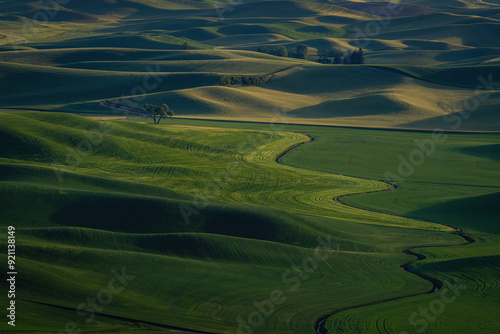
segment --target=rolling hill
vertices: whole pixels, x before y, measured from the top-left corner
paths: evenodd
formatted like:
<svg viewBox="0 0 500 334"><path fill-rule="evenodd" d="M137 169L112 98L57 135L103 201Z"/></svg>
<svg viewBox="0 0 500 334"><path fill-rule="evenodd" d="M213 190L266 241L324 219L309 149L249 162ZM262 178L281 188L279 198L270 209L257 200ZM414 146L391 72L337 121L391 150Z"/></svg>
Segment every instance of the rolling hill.
<svg viewBox="0 0 500 334"><path fill-rule="evenodd" d="M16 327L0 322L0 332L8 334L87 333L111 334L188 333L216 334L395 333L425 332L435 334L497 333L500 293L498 220L500 141L500 1L412 0L401 2L293 0L74 0L51 3L28 0L0 0L0 224L5 232L15 226L16 248ZM102 102L112 102L140 109L146 104L167 104L176 114L156 125L141 115ZM349 52L363 48L364 64L349 64ZM8 265L7 241L0 238L0 261ZM7 280L1 281L2 292L12 289ZM341 53L340 64L334 64L334 53ZM3 293L2 304L8 305L10 297ZM308 54L298 59L305 45Z"/></svg>
<svg viewBox="0 0 500 334"><path fill-rule="evenodd" d="M473 117L461 125L461 131L495 131L498 118L498 66L495 62L500 56L496 30L500 27L498 5L482 3L479 7L456 1L447 5L418 2L397 6L361 2L323 3L312 1L254 1L227 5L200 1L72 1L52 12L30 1L2 1L0 21L8 25L0 31L4 50L0 54L4 87L0 105L5 110L21 109L54 110L94 115L113 115L117 111L107 110L98 104L104 100L119 101L139 106L145 103L169 102L178 114L186 117L223 118L265 121L272 118L271 109L286 109L289 123L325 124L347 126L428 129L447 127L446 119L464 111L464 106L475 94L474 89L482 84L481 77L494 83L481 94L488 97L475 108ZM317 55L332 49L346 50L364 47L366 65L384 65L377 68L366 66L318 64ZM224 75L253 75L270 76L270 80L260 87L218 87L217 82ZM291 53L300 43L309 46L309 60L275 56L255 51L259 47L268 51L283 45ZM163 83L144 86L152 68ZM29 99L18 99L22 87L28 92ZM47 22L33 19L34 14L49 16ZM26 19L32 26L28 35L23 25ZM43 86L39 80L52 83Z"/></svg>
<svg viewBox="0 0 500 334"><path fill-rule="evenodd" d="M398 268L409 256L400 252L403 247L441 246L419 250L430 258L418 270L447 281L455 271L460 283L472 288L478 283L463 270L471 265L486 282L496 282L487 261L495 252L495 197L499 186L488 180L498 173L491 159L497 153L488 147L498 139L496 134L450 134L446 144L439 147L438 158L405 182L397 183L397 203L382 198L394 196L394 192L350 196L346 195L388 189L388 184L375 180L394 165L389 157L408 150L416 136L412 132L325 128L288 125L280 131L268 131L260 124L172 120L158 127L140 120L100 122L77 116L53 113L1 113L0 187L6 210L1 211L1 221L11 225L20 216L23 224L17 224L18 265L23 277L18 305L29 311L19 316L19 330L54 330L61 327L60 319L77 322L84 331L93 330L141 333L175 327L211 333L229 331L241 325L240 318L246 323L255 301L265 301L273 289L281 289L287 301L255 328L256 332L312 332L312 321L328 310L426 292L433 284ZM88 324L73 311L86 296L93 296L110 280L111 270L123 270L134 279ZM466 159L485 166L491 174L477 173L461 178L462 186L453 185L460 176L468 173L466 163L432 180L427 172ZM475 287L454 304L454 311L443 315L435 331L455 333L453 316L478 297ZM408 305L403 298L386 325L404 331L404 318L417 304L425 305L432 296L423 295ZM459 197L484 211L481 225L471 224L466 216L459 222L449 215L460 206ZM326 327L373 331L379 328L375 320L358 325L356 311L354 320L333 315ZM472 254L457 246L464 242L448 227L425 220L429 219L458 225L476 240ZM396 216L349 207L333 200L338 197L351 204L400 214ZM317 262L317 270L303 265L318 253L326 260ZM315 139L282 155L281 151L309 139L300 133L309 133ZM454 197L442 201L448 187L454 187ZM396 138L399 143L390 151L381 149ZM329 161L323 158L333 144L336 148ZM282 276L293 267L301 276ZM436 188L436 179L451 183ZM216 176L208 168L225 172ZM422 141L430 134L417 133ZM488 203L475 196L491 197ZM495 312L494 303L488 303L489 310ZM206 203L195 199L208 196ZM492 295L496 289L480 292ZM356 160L373 162L364 165ZM437 208L429 211L429 204Z"/></svg>

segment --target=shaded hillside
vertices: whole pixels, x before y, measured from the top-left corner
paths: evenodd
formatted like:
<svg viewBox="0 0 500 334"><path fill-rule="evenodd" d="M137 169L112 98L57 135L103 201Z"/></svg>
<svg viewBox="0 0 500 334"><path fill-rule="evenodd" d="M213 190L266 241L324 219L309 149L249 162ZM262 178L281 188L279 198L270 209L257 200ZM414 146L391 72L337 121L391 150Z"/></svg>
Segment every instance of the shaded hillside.
<svg viewBox="0 0 500 334"><path fill-rule="evenodd" d="M73 0L51 13L39 3L27 0L19 1L7 0L0 3L0 56L3 93L0 99L0 108L55 110L92 114L114 115L116 111L104 109L99 103L107 99L139 107L144 103L168 103L182 116L265 120L272 117L272 110L285 108L290 122L360 126L423 128L443 127L444 116L461 112L465 101L475 96L474 88L482 84L481 77L497 83L500 48L497 37L500 30L500 7L495 4L480 3L473 6L461 1L440 2L418 1L397 6L380 3L350 2L328 3L313 1L256 1L228 4L205 1L94 0L90 1ZM481 95L489 97L475 107L474 116L461 125L461 130L496 130L499 84L493 84ZM365 66L322 65L317 62L319 55L335 49L345 53L359 47L364 48ZM258 87L221 87L217 85L221 76L258 75L270 80ZM290 57L299 45L307 45L309 53L306 60ZM275 56L277 48L286 49L288 57ZM367 65L385 65L376 69ZM47 21L35 20L47 16Z"/></svg>

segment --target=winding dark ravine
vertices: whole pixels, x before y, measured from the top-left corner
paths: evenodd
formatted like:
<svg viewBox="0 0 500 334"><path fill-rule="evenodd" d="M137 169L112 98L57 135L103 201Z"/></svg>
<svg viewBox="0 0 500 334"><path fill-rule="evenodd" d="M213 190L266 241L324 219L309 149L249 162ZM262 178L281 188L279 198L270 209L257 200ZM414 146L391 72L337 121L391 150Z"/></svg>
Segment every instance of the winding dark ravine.
<svg viewBox="0 0 500 334"><path fill-rule="evenodd" d="M341 312L345 311L398 300L436 292L443 287L443 282L437 279L424 274L411 267L412 263L426 259L424 255L413 251L413 249L431 247L450 247L447 245L439 245L435 246L420 246L403 249L402 252L408 255L412 255L417 258L414 259L399 265L403 269L408 272L428 281L432 283L433 287L427 291L410 295L391 298L338 309L324 314L315 319L314 324L315 333L320 334L327 334L326 321L332 316ZM412 218L410 217L405 217L390 213L381 212L354 206L343 203L340 199L342 197L385 191L390 191L396 189L395 184L387 183L391 186L386 189L349 194L333 198L336 203L360 210L381 213L404 218ZM466 241L461 245L466 245L474 242L475 240L466 234L459 228L453 226L438 222L419 219L420 220L448 227L454 229L456 234ZM309 140L302 142L291 147L284 151L276 158L276 162L282 164L279 160L287 153L291 150L301 145L314 141L313 137L304 133L299 133L306 136L310 139ZM332 173L335 174L341 175L338 173Z"/></svg>
<svg viewBox="0 0 500 334"><path fill-rule="evenodd" d="M332 316L341 312L345 311L374 305L417 296L437 292L443 286L443 282L435 278L433 278L417 271L410 266L412 263L426 259L425 255L411 251L416 248L445 247L450 247L452 246L445 245L441 246L437 245L438 246L418 246L416 247L403 249L402 252L406 254L415 256L417 258L399 265L404 270L430 282L434 285L430 290L423 292L405 296L391 298L382 300L338 309L324 314L315 319L314 326L315 333L320 334L327 334L328 330L326 327L326 321ZM475 240L469 236L465 235L459 228L455 228L456 234L464 239L466 241L462 245L466 245L474 242Z"/></svg>

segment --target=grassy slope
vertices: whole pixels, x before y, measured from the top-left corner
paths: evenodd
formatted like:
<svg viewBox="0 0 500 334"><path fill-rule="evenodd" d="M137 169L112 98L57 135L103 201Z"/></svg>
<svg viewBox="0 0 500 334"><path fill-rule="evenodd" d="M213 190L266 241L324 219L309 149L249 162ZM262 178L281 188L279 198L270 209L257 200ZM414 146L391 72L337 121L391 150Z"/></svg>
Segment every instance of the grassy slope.
<svg viewBox="0 0 500 334"><path fill-rule="evenodd" d="M399 224L400 220L387 217L377 220L376 215L371 218L360 212L356 214L334 202L333 197L348 193L387 189L387 184L375 181L363 181L342 176L303 171L298 177L294 169L276 165L274 159L280 153L295 143L304 141L308 138L300 134L291 135L277 132L258 137L258 132L239 132L231 133L231 147L224 143L230 136L214 134L210 135L220 146L223 142L223 148L216 147L211 150L205 143L209 130L198 129L198 135L194 136L185 128L174 127L166 131L147 134L140 123L119 123L107 142L96 148L98 155L93 159L85 159L75 167L64 166L66 155L65 147L85 139L84 134L76 131L68 125L92 129L92 120L78 126L79 118L68 119L70 123L61 130L56 124L69 116L61 115L19 113L21 114L1 114L9 125L4 135L4 150L8 152L4 163L18 163L18 150L11 150L9 142L24 147L34 145L31 152L24 150L23 157L28 160L60 164L63 172L80 172L92 176L110 176L124 174L121 178L128 180L168 187L173 190L184 193L191 193L194 188L203 189L205 183L210 182L210 174L202 169L210 160L213 168L224 169L229 159L244 161L239 168L237 177L219 194L213 199L232 203L262 205L288 210L299 213L309 213L313 204L315 215L343 219L347 211L351 220L356 221L391 224ZM143 157L144 146L151 143L158 147L158 155L154 157ZM189 149L199 153L189 157L185 156L182 149ZM302 190L296 193L289 193L296 186ZM168 135L173 136L167 143L162 137ZM219 162L213 161L217 156L226 157ZM51 135L59 137L61 132L64 137L54 140ZM43 121L43 130L36 125ZM433 225L424 225L428 228L435 229ZM164 179L172 175L172 180ZM208 154L208 158L199 155ZM75 164L80 161L69 161ZM181 176L183 181L177 180Z"/></svg>
<svg viewBox="0 0 500 334"><path fill-rule="evenodd" d="M251 52L201 51L177 51L163 52L132 49L75 49L77 50L29 51L18 53L3 53L0 57L4 81L9 82L0 101L4 107L46 109L56 108L66 111L111 114L111 110L99 107L97 101L106 100L128 100L139 106L144 102L161 103L167 100L177 114L255 120L264 120L274 116L270 111L280 108L289 110L287 122L386 127L431 128L441 125L443 116L453 111L453 105L475 94L471 89L455 86L478 85L480 81L474 82L466 78L477 78L480 74L486 79L498 69L494 66L481 67L482 73L472 68L439 69L435 68L334 66L304 66L288 71L281 71L307 62L263 55ZM463 123L461 130L495 130L494 121L498 116L495 107L499 94L494 91L479 107L468 121ZM278 73L263 87L221 87L214 85L222 74L242 74L263 75L267 73ZM462 76L462 81L450 81L449 77ZM150 71L159 72L152 78ZM54 85L45 85L41 82L52 82ZM145 89L144 82L153 89ZM21 95L30 99L19 99Z"/></svg>
<svg viewBox="0 0 500 334"><path fill-rule="evenodd" d="M403 182L394 182L399 187L394 191L381 193L350 196L341 198L344 203L373 210L389 212L404 216L441 222L462 228L477 241L472 244L461 247L429 248L416 250L428 257L427 261L416 264L415 268L434 277L440 277L446 280L454 280L466 287L454 302L446 305L444 312L429 320L420 315L410 320L411 315L422 307L427 309L432 302L441 298L441 294L416 297L406 301L392 302L340 313L328 320L327 328L342 330L347 333L356 332L410 332L423 329L422 323L426 323L425 333L476 332L494 333L499 324L494 321L498 308L498 270L491 264L498 260L498 195L500 191L498 180L498 135L449 135L444 143L436 145L435 153L427 157L423 164L415 168L414 173ZM406 158L416 149L415 140L422 142L431 138L431 134L337 129L313 130L309 132L317 139L307 147L299 147L282 158L285 163L295 166L342 173L354 176L383 179L386 171L397 173L399 162L397 157L401 154ZM326 156L322 152L336 152ZM481 305L480 310L470 305ZM456 326L458 317L460 326L460 330Z"/></svg>
<svg viewBox="0 0 500 334"><path fill-rule="evenodd" d="M202 214L208 220L186 229L176 208L197 178L203 186L210 178L200 166L214 163L205 142L206 131L201 140L161 143L164 133L145 136L137 127L123 128L104 143L94 159L87 159L75 168L68 168L63 187L46 166L66 158L65 144L74 145L84 137L70 128L81 124L55 115L47 123L5 115L8 125L1 128L4 159L2 186L8 205L2 219L9 222L21 213L27 225L40 229L22 234L26 273L25 286L34 285L47 293L39 298L73 307L107 283L110 274L102 270L83 288L50 275L38 261L59 262L52 270L60 275L82 278L81 253L64 243L69 235L89 259L101 262L102 267L125 263L116 252L136 252L132 266L145 273L144 262L156 263L158 273L168 266L184 274L169 281L175 288L163 287L165 275L139 282L141 295L128 292L107 313L135 317L128 304L140 305L144 297L175 296L175 301L155 300L154 305L145 305L144 319L222 329L234 328L236 315L247 312L254 298L266 299L271 287L284 288L278 277L288 264L290 253L300 262L305 254L291 247L281 252L275 244L296 246L300 242L309 255L316 234L339 235L338 244L346 245L350 257L335 259L299 293L259 330L263 332L307 332L314 317L327 310L411 291L423 291L428 284L416 278L401 279L399 270L390 279L396 292L359 290L386 287L390 276L374 275L368 284L349 286L348 281L363 281L362 270L371 270L374 256L388 275L408 257L398 253L403 246L457 241L446 236L430 241L436 234L411 235L392 228L346 223L346 215L380 224L381 215L349 212L330 201L343 188L327 189L318 197L311 194L326 188L332 177L309 172L306 179L289 183L312 192L294 199L288 185L283 186L281 199L268 200L271 184L289 181L294 172L285 168L273 169L271 161L253 156L241 158L261 173L254 174L269 183L250 195L236 189L219 194L218 200L236 203L247 202L304 212L308 203L314 203L319 215L330 217L328 221L290 215L283 223L280 212L266 211L263 217L245 207L214 204ZM345 9L333 5L286 2L286 20L278 2L255 3L221 12L205 1L94 1L71 0L52 22L37 26L36 33L24 37L22 16L31 17L40 4L11 0L0 3L0 49L8 50L20 43L23 52L0 52L2 63L0 106L68 110L75 112L110 114L109 110L96 108L97 101L125 96L137 103L130 89L140 86L147 72L141 67L152 62L178 74L161 76L168 80L148 95L147 102L173 102L177 113L223 118L268 119L268 110L285 107L305 123L416 128L452 127L441 118L455 103L473 95L478 75L497 74L497 67L456 67L483 64L494 65L500 53L495 33L498 29L498 6L481 4L482 9L461 1L432 2L425 0L414 2L439 9L439 13L395 18L365 45L368 63L388 64L387 71L366 67L342 69L248 52L222 51L180 51L185 40L195 49L208 49L237 41L241 50L254 50L259 44L292 48L301 43L309 44L313 59L318 49L355 46L353 29L382 22L362 11ZM497 178L496 136L453 136L395 192L345 197L341 200L359 206L457 225L475 234L476 244L450 250L445 261L442 249L424 249L429 261L417 266L437 277L457 276L469 288L463 299L452 304L438 320L430 324L430 332L457 332L455 314L472 321L460 325L466 333L498 327L489 311L468 310L465 305L485 305L483 309L497 311L497 272L489 268L497 253L496 228L498 185L490 182ZM293 164L379 180L386 170L397 170L397 154L409 154L414 148L408 136L388 155L383 153L395 143L394 137L348 130L344 133L363 154L353 154L351 143L341 142L337 148L329 146L335 135L316 132L319 150L295 160ZM329 321L347 332L412 330L407 317L416 310L414 300L426 307L435 296L431 295L344 313ZM230 229L219 221L248 217L274 227L262 241L273 243L269 251L278 254L270 273L267 260L254 250L265 246L251 239L243 254L219 255L233 237L257 238L247 220L242 228ZM303 73L290 71L263 88L230 88L212 87L222 73L266 73L308 63ZM224 239L210 238L205 244L194 234L189 241L204 245L202 254L194 253L185 238L176 249L141 246L154 243L150 236L133 237L151 230L160 234L179 233L228 234ZM197 298L173 291L204 269L213 281L228 283L229 291L216 291L200 306ZM469 118L463 118L460 130L496 130L498 90ZM59 319L70 319L75 314L20 301L28 312L25 323L38 323L42 317L45 327L61 331ZM199 167L168 160L172 146L200 153ZM330 295L317 296L327 281L341 285L334 305ZM133 327L102 318L84 329ZM137 231L137 210L150 210L151 220ZM237 298L230 292L245 290L255 276L263 279L261 285ZM115 238L94 228L119 229L124 234ZM119 227L110 223L123 206L129 207L117 216L127 224ZM256 257L260 270L248 270L247 259ZM241 186L254 182L252 172L246 170ZM60 287L70 298L49 296ZM158 235L160 245L179 236ZM326 156L324 149L338 149L343 155ZM186 259L204 263L198 273ZM247 24L259 24L261 31L245 31ZM176 213L174 222L154 217ZM214 146L225 149L230 134ZM124 181L141 179L141 183L109 181L110 176ZM90 202L98 215L89 215L87 207ZM353 273L343 278L334 268ZM364 266L353 271L353 258ZM312 296L315 303L304 306L304 299ZM26 213L26 201L37 209ZM392 64L426 65L431 67L396 66ZM488 171L483 175L468 172L475 169ZM72 124L62 129L49 123ZM347 179L335 178L335 188ZM388 224L401 223L397 218L390 217ZM404 7L405 16L414 8L409 5ZM232 305L227 314L220 304ZM44 276L52 278L52 282L37 279ZM46 51L28 51L32 46ZM244 259L242 268L233 264ZM33 165L24 170L19 163ZM458 177L467 184L455 184ZM152 161L155 168L144 168ZM372 182L369 189L381 186ZM444 165L451 173L441 172ZM96 123L84 123L92 129ZM87 48L58 50L52 48ZM472 206L478 214L471 216Z"/></svg>
<svg viewBox="0 0 500 334"><path fill-rule="evenodd" d="M0 106L6 107L108 114L113 112L98 106L98 101L125 97L136 104L169 102L179 114L219 118L264 119L269 117L269 110L285 107L303 123L406 128L432 128L439 124L443 115L453 112L453 105L473 95L480 75L487 77L492 73L494 82L499 68L494 62L500 54L494 38L499 22L495 15L498 6L484 4L482 10L453 0L446 8L426 3L421 6L405 5L402 13L383 21L370 13L370 4L338 5L304 1L255 1L216 9L217 5L203 1L118 1L114 3L96 0L91 3L72 1L48 23L36 25L35 31L28 36L23 35L22 18L30 18L41 5L25 1L21 4L10 1L3 3L4 14L0 16L7 25L0 30L4 37L1 41L7 50L14 40L21 50L26 47L40 49L0 53L2 81L6 83ZM311 62L247 52L239 52L234 49L255 51L258 45L271 49L283 44L291 51L299 44L308 44L311 55L310 60L315 60L318 50L336 48L346 49L364 44L368 64L386 64L387 74L365 67L319 66ZM260 89L248 88L219 89L213 85L222 74L269 74L298 65L310 65L301 73L290 73ZM494 130L493 125L498 118L495 107L498 102L498 86L461 130ZM163 84L145 92L131 89L142 86L142 80L148 75L147 64L162 72ZM382 25L381 29L366 40L356 41L356 32ZM191 51L182 52L182 43L189 42ZM12 64L44 65L41 69ZM23 88L29 99L19 98ZM38 79L53 83L43 86ZM479 69L473 65L490 64ZM422 24L433 31L421 30ZM351 83L349 92L342 88ZM185 84L169 85L173 81Z"/></svg>
<svg viewBox="0 0 500 334"><path fill-rule="evenodd" d="M34 312L20 315L20 330L37 329L60 330L61 323L51 319L39 324L36 319L54 314L61 319L70 319L76 316L63 310L29 304L25 299L73 308L88 296L94 295L109 281L111 268L124 268L137 278L104 309L103 313L145 321L219 332L235 328L238 315L247 318L253 302L267 299L273 288L284 290L287 300L256 332L290 333L311 331L313 318L329 309L376 300L386 296L400 296L429 289L429 283L400 270L397 265L408 258L398 250L409 245L427 245L456 244L461 241L450 233L432 231L437 225L341 208L330 199L340 193L384 188L381 183L313 171L301 170L276 164L273 159L279 152L303 139L302 135L286 133L170 125L155 127L135 122L116 124L81 162L72 167L64 167L63 182L59 182L50 164L64 162L68 147L74 147L85 138L81 131L98 128L100 123L70 115L43 113L2 114L2 199L8 210L1 212L4 225L16 224L18 231L18 265L23 277L19 287L20 303ZM179 204L192 205L189 194L194 187L201 189L214 178L206 169L222 170L228 162L242 164L238 172L202 212L192 217L188 226L179 211ZM294 265L300 267L305 258L313 256L318 236L325 238L331 235L334 251L320 253L331 256L302 282L299 290L292 291L293 284L281 281L281 275ZM132 327L100 317L98 327L109 329ZM325 285L334 288L335 298L323 292ZM430 230L389 227L394 224L407 227L424 227ZM308 213L304 215L285 213L276 209ZM25 211L25 202L32 203L29 211ZM83 329L96 327L83 323ZM247 204L222 204L221 201ZM367 270L373 273L368 279L365 275ZM372 224L358 224L357 220Z"/></svg>

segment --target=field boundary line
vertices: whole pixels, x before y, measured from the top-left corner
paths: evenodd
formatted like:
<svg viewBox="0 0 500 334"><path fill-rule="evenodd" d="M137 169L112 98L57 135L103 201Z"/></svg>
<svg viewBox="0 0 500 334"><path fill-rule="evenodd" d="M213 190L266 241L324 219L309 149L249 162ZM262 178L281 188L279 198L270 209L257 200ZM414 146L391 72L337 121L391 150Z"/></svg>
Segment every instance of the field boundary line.
<svg viewBox="0 0 500 334"><path fill-rule="evenodd" d="M422 129L400 128L369 127L343 125L315 124L299 123L295 123L290 121L285 123L273 122L273 124L277 125L300 126L323 127L339 128L343 128L365 130L391 131L400 132L432 133L435 132L435 129ZM254 121L242 120L222 119L204 118L200 118L185 116L180 116L176 115L175 118L176 119L216 122L237 123L262 124L269 124L269 121ZM500 131L471 131L463 130L465 131L447 130L439 130L444 133L453 134L500 134Z"/></svg>

